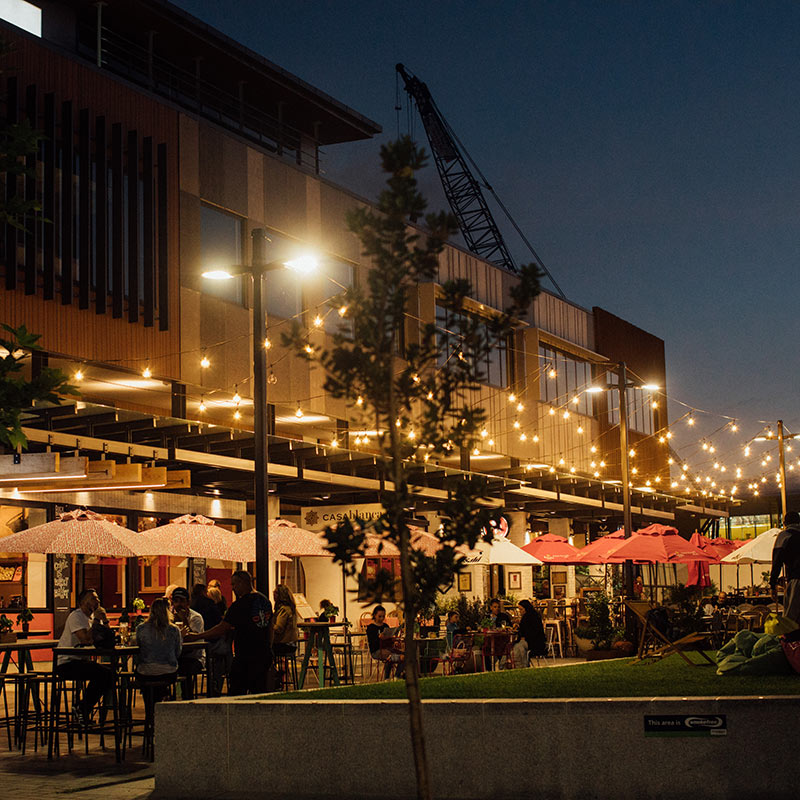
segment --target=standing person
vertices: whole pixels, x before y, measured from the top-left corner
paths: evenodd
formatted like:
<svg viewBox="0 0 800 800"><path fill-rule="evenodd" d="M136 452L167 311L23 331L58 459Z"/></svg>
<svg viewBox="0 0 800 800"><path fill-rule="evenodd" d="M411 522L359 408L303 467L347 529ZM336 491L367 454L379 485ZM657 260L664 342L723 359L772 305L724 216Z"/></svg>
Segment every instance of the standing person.
<svg viewBox="0 0 800 800"><path fill-rule="evenodd" d="M88 682L80 705L80 709L84 722L88 723L93 708L106 692L112 689L114 678L109 668L81 656L66 655L58 657L57 674L68 680L83 680ZM91 627L93 615L100 605L99 597L94 589L85 589L78 595L78 607L69 614L57 647L68 647L91 646L93 642Z"/></svg>
<svg viewBox="0 0 800 800"><path fill-rule="evenodd" d="M800 513L796 511L791 511L784 514L784 528L777 536L773 547L772 558L772 567L770 575L770 587L773 601L778 604L777 584L782 568L785 568L784 615L796 622L800 623Z"/></svg>
<svg viewBox="0 0 800 800"><path fill-rule="evenodd" d="M297 611L293 594L285 584L278 584L273 592L274 608L272 635L272 649L274 655L290 655L296 652L299 635L297 623Z"/></svg>
<svg viewBox="0 0 800 800"><path fill-rule="evenodd" d="M195 641L201 638L214 640L233 632L234 655L229 677L229 695L235 695L263 693L267 691L267 677L272 658L270 643L270 624L272 616L272 607L268 597L253 589L252 578L248 572L240 570L232 574L232 588L237 598L227 611L223 620L214 627L203 634L191 633L184 636L184 641Z"/></svg>
<svg viewBox="0 0 800 800"><path fill-rule="evenodd" d="M196 611L190 608L190 598L188 590L183 587L176 587L171 594L172 612L173 618L182 634L189 633L203 634L205 628L203 617ZM184 690L183 699L189 700L194 699L194 676L202 672L205 665L205 656L202 650L194 650L179 656L178 674L186 679L183 683Z"/></svg>
<svg viewBox="0 0 800 800"><path fill-rule="evenodd" d="M208 594L212 601L216 603L220 611L221 615L225 615L227 608L227 604L224 595L223 595L220 582L216 579L212 579L208 584Z"/></svg>
<svg viewBox="0 0 800 800"><path fill-rule="evenodd" d="M209 696L216 697L221 695L222 687L225 676L229 673L232 658L230 634L214 640L207 648L209 692ZM222 619L222 614L217 604L208 596L205 584L198 583L193 586L191 594L191 608L203 617L204 630L209 630L217 625Z"/></svg>
<svg viewBox="0 0 800 800"><path fill-rule="evenodd" d="M516 666L528 666L530 655L541 656L546 655L546 638L541 617L529 600L521 600L518 605L522 613L513 650L514 662Z"/></svg>

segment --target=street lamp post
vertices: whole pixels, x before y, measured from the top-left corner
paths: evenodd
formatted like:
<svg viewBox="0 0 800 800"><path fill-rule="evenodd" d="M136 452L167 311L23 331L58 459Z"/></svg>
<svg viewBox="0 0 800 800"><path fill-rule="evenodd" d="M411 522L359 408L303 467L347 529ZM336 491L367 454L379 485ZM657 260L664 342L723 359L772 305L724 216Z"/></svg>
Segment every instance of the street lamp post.
<svg viewBox="0 0 800 800"><path fill-rule="evenodd" d="M266 261L266 243L270 240L263 228L255 228L251 234L253 246L251 267L234 266L235 271L215 270L204 272L202 277L213 280L228 280L240 275L249 275L253 282L253 372L254 384L252 389L254 408L254 470L255 538L256 549L255 572L256 584L265 594L269 594L269 548L268 529L269 519L268 432L267 413L268 409L266 340L267 316L265 278L267 273L282 268L288 268L299 273L310 273L317 269L317 260L309 255L293 260Z"/></svg>
<svg viewBox="0 0 800 800"><path fill-rule="evenodd" d="M619 391L620 441L621 461L621 474L623 498L623 523L624 535L626 539L632 536L632 522L630 480L628 430L627 389L627 370L625 361L618 364ZM631 560L625 560L623 567L623 579L625 594L630 599L633 595L633 566Z"/></svg>
<svg viewBox="0 0 800 800"><path fill-rule="evenodd" d="M781 524L784 525L784 521L787 511L786 473L785 462L785 433L783 420L778 420L777 423L779 446L779 466L781 498Z"/></svg>

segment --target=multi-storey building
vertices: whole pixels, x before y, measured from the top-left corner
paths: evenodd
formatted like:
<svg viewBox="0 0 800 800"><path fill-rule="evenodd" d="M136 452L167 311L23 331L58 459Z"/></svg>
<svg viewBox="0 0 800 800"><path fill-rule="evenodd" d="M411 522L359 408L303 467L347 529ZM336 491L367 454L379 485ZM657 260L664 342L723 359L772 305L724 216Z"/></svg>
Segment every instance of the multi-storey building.
<svg viewBox="0 0 800 800"><path fill-rule="evenodd" d="M322 374L280 346L285 323L299 318L323 344L340 319L327 301L343 287L365 279L358 241L345 225L345 212L368 202L324 177L325 150L381 133L377 124L163 0L96 3L83 0L12 1L4 6L22 14L0 24L0 34L12 47L3 72L4 117L11 122L26 120L43 135L38 151L28 157L34 176L4 182L4 194L39 200L42 212L3 232L0 320L40 332L44 351L31 366L59 366L74 378L82 393L80 401L31 411L26 424L33 452L51 449L144 466L134 480L101 482L98 489L22 491L22 487L1 489L3 520L29 525L71 505L90 504L140 529L182 512L198 511L239 529L246 525L252 496L252 336L268 339L271 511L308 524L308 509L328 509L319 519L377 500L382 487L369 448L348 405L324 394ZM513 537L520 542L529 529L582 533L616 524L621 514L617 362L626 361L636 519L674 522L683 513L706 517L724 514L717 504L669 495L669 449L658 437L667 430L663 341L603 309L586 310L544 291L505 348L493 350L481 396L489 415L485 445L477 455L463 453L430 468L418 496L418 516L434 516L445 472L466 469L491 475L494 495L514 516ZM450 244L441 255L438 281L419 286L404 335L412 340L421 321L436 321L446 337L447 319L437 303L438 285L452 277L468 277L475 288L469 312L485 316L501 308L514 276ZM266 229L270 260L310 247L323 254L321 276L303 284L288 273L271 272L268 283L268 331L252 331L249 286L241 279L218 285L201 278L210 269L250 262L252 230ZM83 579L105 579L105 591L121 603L124 584L155 593L176 566L148 564L109 576L100 565L82 563ZM51 606L53 581L45 560L27 570L32 605ZM12 581L2 593L6 598L23 590ZM146 470L167 466L166 477Z"/></svg>

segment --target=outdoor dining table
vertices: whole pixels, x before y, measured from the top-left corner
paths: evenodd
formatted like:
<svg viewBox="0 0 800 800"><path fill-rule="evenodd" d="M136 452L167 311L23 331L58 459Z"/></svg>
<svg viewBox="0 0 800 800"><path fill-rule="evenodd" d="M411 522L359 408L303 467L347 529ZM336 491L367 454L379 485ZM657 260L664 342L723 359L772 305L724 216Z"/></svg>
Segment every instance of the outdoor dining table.
<svg viewBox="0 0 800 800"><path fill-rule="evenodd" d="M120 678L122 673L139 651L138 645L118 645L111 648L99 648L89 645L73 647L55 647L53 651L53 673L52 677L50 731L48 749L48 760L52 759L54 751L58 752L58 732L56 728L56 710L55 705L56 695L57 665L60 656L75 656L83 658L91 657L108 661L115 680L111 692L112 708L112 721L115 745L115 758L119 764L124 757L125 743L125 731L131 721L130 709L126 701L127 693L127 683ZM183 652L207 648L212 643L203 640L183 644L182 648Z"/></svg>
<svg viewBox="0 0 800 800"><path fill-rule="evenodd" d="M487 629L481 632L484 637L484 641L483 654L489 658L489 668L492 672L496 670L500 659L508 650L515 632L510 628Z"/></svg>
<svg viewBox="0 0 800 800"><path fill-rule="evenodd" d="M0 665L0 674L8 672L13 653L17 652L17 668L20 673L33 670L33 664L31 652L35 650L48 650L58 644L58 640L50 639L17 639L17 642L0 643L0 653L2 653L2 661ZM50 632L41 632L45 635Z"/></svg>
<svg viewBox="0 0 800 800"><path fill-rule="evenodd" d="M313 649L317 647L318 659L318 685L323 688L325 684L325 667L326 663L330 664L332 678L334 685L340 685L340 679L336 666L330 639L330 632L332 628L346 628L347 623L317 622L303 622L298 624L299 628L307 631L306 647L298 682L298 689L303 688Z"/></svg>

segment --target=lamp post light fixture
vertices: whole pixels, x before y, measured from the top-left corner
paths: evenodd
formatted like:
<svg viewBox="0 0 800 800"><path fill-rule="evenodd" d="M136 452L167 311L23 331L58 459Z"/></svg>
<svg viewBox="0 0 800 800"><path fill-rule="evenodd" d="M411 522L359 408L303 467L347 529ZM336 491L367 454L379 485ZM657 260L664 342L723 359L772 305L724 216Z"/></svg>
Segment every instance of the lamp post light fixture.
<svg viewBox="0 0 800 800"><path fill-rule="evenodd" d="M253 282L253 357L254 383L253 387L255 470L254 478L256 558L255 565L256 587L265 594L269 596L269 545L268 534L269 512L267 393L267 363L265 341L267 322L265 278L267 273L280 269L290 269L303 276L315 272L318 267L318 260L313 255L304 255L291 260L266 261L266 243L270 241L264 229L258 228L251 232L253 247L251 267L234 266L232 271L218 269L202 273L202 277L211 280L228 280L241 275L249 275Z"/></svg>

